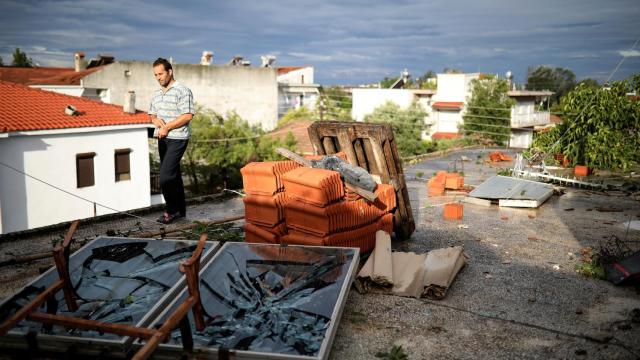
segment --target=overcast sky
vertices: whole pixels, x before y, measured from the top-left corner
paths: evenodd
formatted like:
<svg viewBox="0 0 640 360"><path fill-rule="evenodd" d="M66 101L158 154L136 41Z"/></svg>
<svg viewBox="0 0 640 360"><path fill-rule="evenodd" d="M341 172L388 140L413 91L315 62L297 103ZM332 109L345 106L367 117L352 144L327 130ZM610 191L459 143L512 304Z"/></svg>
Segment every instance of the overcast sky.
<svg viewBox="0 0 640 360"><path fill-rule="evenodd" d="M7 66L11 61L11 52L19 46L41 66L72 66L74 51L84 51L89 59L100 53L112 54L119 60L153 60L160 56L182 63L198 63L203 50L214 51L214 64L226 63L233 55L242 55L256 65L260 65L260 55L277 55L276 66L311 65L315 67L315 82L322 84L358 84L376 82L385 77L396 77L405 67L415 77L429 70L440 72L446 67L472 72L504 73L512 69L516 82L525 82L527 67L545 64L568 68L574 71L579 79L589 77L602 81L608 78L625 55L625 60L613 77L619 79L640 72L640 43L631 49L640 36L640 1L636 0L498 0L450 0L422 1L416 0L248 1L244 0L222 1L180 1L72 0L62 1L0 0L0 55Z"/></svg>

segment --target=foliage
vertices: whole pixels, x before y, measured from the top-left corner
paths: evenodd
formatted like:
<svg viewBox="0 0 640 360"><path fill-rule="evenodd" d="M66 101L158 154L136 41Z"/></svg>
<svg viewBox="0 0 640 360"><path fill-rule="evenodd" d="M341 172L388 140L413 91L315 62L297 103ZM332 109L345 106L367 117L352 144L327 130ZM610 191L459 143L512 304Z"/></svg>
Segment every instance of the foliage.
<svg viewBox="0 0 640 360"><path fill-rule="evenodd" d="M586 78L581 80L576 84L579 85L584 84L584 86L595 88L601 87L597 80L590 78Z"/></svg>
<svg viewBox="0 0 640 360"><path fill-rule="evenodd" d="M319 119L319 115L318 115L316 110L311 110L305 106L301 106L301 107L297 109L293 108L288 110L283 116L283 117L278 120L278 127L294 122L299 121L314 121Z"/></svg>
<svg viewBox="0 0 640 360"><path fill-rule="evenodd" d="M415 103L406 109L401 109L398 105L389 101L375 109L373 113L366 116L363 121L373 123L388 123L392 126L397 145L401 157L423 154L427 151L427 143L422 140L422 133L427 130L427 126L424 121L427 113L420 104Z"/></svg>
<svg viewBox="0 0 640 360"><path fill-rule="evenodd" d="M472 80L472 94L467 104L467 112L463 115L464 121L463 130L465 135L477 134L490 139L500 144L508 141L510 132L510 119L511 107L515 104L514 100L509 98L507 94L508 90L508 81L496 78L482 79L484 80L476 79Z"/></svg>
<svg viewBox="0 0 640 360"><path fill-rule="evenodd" d="M395 77L389 78L390 77L385 77L384 79L379 82L379 87L384 89L389 88L397 81L398 81L399 77Z"/></svg>
<svg viewBox="0 0 640 360"><path fill-rule="evenodd" d="M420 89L427 89L436 90L437 88L437 82L432 80L437 79L437 75L434 71L430 70L423 75L417 78L416 81L417 87Z"/></svg>
<svg viewBox="0 0 640 360"><path fill-rule="evenodd" d="M352 104L352 99L351 95L339 87L321 87L320 90L321 98L321 102L317 104L318 107L323 106L323 120L353 121L351 116ZM317 111L319 114L319 107Z"/></svg>
<svg viewBox="0 0 640 360"><path fill-rule="evenodd" d="M13 59L12 66L17 67L33 67L33 61L31 58L27 57L26 53L20 50L20 48L16 48L15 52L13 54Z"/></svg>
<svg viewBox="0 0 640 360"><path fill-rule="evenodd" d="M601 169L626 169L639 162L640 156L640 102L631 99L626 95L635 87L633 78L628 81L615 82L610 88L593 88L585 84L581 84L563 98L561 103L563 112L577 115L565 116L562 122L557 129L537 138L534 142L536 149L552 154L560 152L574 164L581 164Z"/></svg>
<svg viewBox="0 0 640 360"><path fill-rule="evenodd" d="M386 360L408 360L408 355L403 351L405 350L401 347L403 346L393 345L390 351L388 352L380 352L376 353L375 357L380 358Z"/></svg>
<svg viewBox="0 0 640 360"><path fill-rule="evenodd" d="M240 168L250 161L272 160L277 158L275 147L285 147L295 152L295 139L289 133L284 142L264 135L264 131L258 126L251 126L237 114L232 112L223 117L215 112L199 109L191 122L192 136L184 157L183 162L194 193L212 193L216 187L221 186L225 188L238 188L242 187Z"/></svg>
<svg viewBox="0 0 640 360"><path fill-rule="evenodd" d="M544 66L530 67L527 74L527 81L526 88L529 90L549 90L555 92L551 97L551 103L557 103L562 96L563 96L576 86L576 76L571 70L559 67L553 68L542 65Z"/></svg>
<svg viewBox="0 0 640 360"><path fill-rule="evenodd" d="M0 57L0 66L4 66L4 63L2 57Z"/></svg>

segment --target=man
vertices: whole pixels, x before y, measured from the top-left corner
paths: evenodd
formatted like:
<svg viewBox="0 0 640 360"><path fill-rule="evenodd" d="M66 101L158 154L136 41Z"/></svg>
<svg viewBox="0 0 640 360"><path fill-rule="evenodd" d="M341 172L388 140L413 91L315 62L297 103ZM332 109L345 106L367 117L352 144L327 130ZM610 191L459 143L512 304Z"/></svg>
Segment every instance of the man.
<svg viewBox="0 0 640 360"><path fill-rule="evenodd" d="M166 59L158 58L153 64L154 76L162 88L155 91L152 98L149 113L152 122L155 126L154 137L158 137L158 143L160 159L160 183L166 204L166 212L157 220L162 223L168 224L181 217L186 217L186 207L184 189L180 166L181 159L187 147L190 135L189 123L195 113L192 92L174 79L172 65Z"/></svg>

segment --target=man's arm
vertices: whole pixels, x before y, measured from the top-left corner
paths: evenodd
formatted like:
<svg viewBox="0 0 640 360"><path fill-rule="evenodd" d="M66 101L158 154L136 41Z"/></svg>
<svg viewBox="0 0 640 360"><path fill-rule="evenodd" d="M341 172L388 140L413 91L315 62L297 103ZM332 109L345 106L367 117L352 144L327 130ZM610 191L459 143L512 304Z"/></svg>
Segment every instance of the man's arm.
<svg viewBox="0 0 640 360"><path fill-rule="evenodd" d="M189 122L193 118L193 114L189 113L186 113L181 115L175 119L165 124L159 128L158 135L159 138L163 138L167 136L169 131L179 127L183 126Z"/></svg>
<svg viewBox="0 0 640 360"><path fill-rule="evenodd" d="M159 129L165 126L165 122L157 117L155 114L149 114L150 116L151 121L154 125L155 127Z"/></svg>

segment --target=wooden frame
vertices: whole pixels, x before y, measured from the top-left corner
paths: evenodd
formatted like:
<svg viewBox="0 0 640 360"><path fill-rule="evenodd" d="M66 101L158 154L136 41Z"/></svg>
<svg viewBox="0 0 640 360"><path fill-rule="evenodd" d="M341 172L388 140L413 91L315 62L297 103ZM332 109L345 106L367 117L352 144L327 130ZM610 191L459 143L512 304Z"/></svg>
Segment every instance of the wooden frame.
<svg viewBox="0 0 640 360"><path fill-rule="evenodd" d="M76 296L71 283L68 266L71 240L79 221L75 220L72 224L63 241L53 252L58 279L29 303L24 306L0 325L0 336L4 336L14 327L23 320L27 320L49 325L57 325L72 328L109 333L133 338L146 339L146 344L131 358L139 360L148 358L153 352L160 342L164 341L171 330L179 326L185 340L183 344L187 351L192 349L192 338L186 314L191 310L194 316L196 328L200 329L204 327L204 322L198 287L192 285L198 283L198 277L202 254L205 246L207 235L202 233L197 246L191 257L180 265L180 271L185 274L188 287L189 295L186 299L169 317L163 326L159 329L140 327L134 325L116 324L55 314L57 306L49 306L56 302L54 295L62 289L67 307L72 311L77 310ZM43 313L36 310L45 303L47 303L47 312Z"/></svg>

